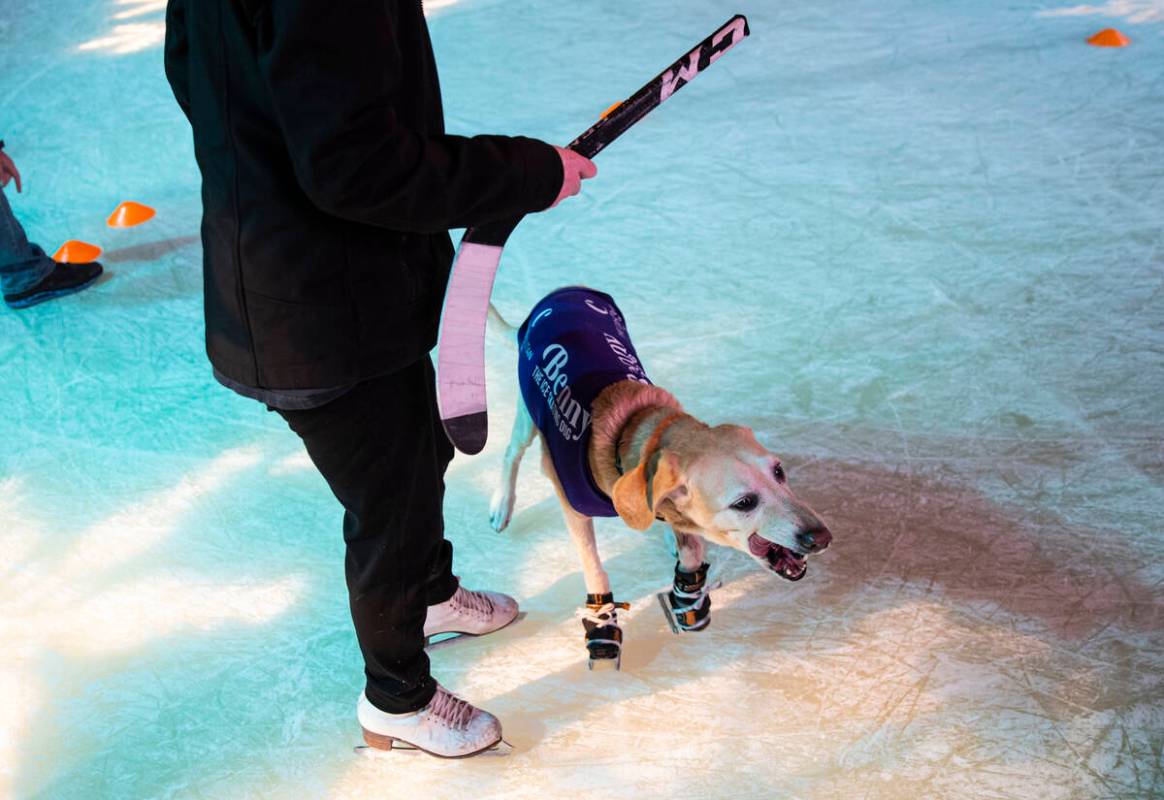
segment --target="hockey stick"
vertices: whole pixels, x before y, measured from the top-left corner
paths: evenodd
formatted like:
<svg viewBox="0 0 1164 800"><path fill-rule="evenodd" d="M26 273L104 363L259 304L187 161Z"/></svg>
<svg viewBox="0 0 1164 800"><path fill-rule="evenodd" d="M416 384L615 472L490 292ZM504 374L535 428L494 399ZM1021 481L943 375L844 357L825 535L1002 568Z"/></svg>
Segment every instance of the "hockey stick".
<svg viewBox="0 0 1164 800"><path fill-rule="evenodd" d="M449 438L457 449L469 455L481 452L486 442L488 426L484 366L484 336L490 295L504 245L522 217L517 217L467 229L458 248L445 296L440 325L438 363L438 398L442 423ZM628 98L607 110L597 122L567 147L588 158L592 158L614 140L717 60L720 56L750 33L745 16L736 15L688 53Z"/></svg>

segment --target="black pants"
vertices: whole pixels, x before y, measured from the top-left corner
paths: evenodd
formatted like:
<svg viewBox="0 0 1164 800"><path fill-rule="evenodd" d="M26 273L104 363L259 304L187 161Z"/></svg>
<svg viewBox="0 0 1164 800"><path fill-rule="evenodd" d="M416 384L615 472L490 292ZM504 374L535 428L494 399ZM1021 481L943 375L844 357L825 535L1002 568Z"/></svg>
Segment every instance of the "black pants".
<svg viewBox="0 0 1164 800"><path fill-rule="evenodd" d="M373 705L394 714L424 707L436 691L424 645L423 628L427 606L445 601L457 590L457 578L451 573L452 545L443 538L443 476L454 452L441 427L435 399L434 371L428 357L400 371L362 383L341 397L313 410L279 412L303 441L309 455L344 508L343 533L346 544L346 575L352 616L365 664L367 698Z"/></svg>

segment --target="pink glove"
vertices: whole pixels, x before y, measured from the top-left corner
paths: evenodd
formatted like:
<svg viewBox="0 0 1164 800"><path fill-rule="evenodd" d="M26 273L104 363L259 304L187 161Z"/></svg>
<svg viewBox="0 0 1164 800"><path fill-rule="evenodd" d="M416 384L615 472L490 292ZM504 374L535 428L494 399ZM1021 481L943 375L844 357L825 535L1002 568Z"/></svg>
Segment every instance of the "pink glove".
<svg viewBox="0 0 1164 800"><path fill-rule="evenodd" d="M592 178L597 174L597 169L593 162L581 155L571 150L555 146L563 166L564 179L560 192L550 208L557 206L561 201L580 192L582 180Z"/></svg>

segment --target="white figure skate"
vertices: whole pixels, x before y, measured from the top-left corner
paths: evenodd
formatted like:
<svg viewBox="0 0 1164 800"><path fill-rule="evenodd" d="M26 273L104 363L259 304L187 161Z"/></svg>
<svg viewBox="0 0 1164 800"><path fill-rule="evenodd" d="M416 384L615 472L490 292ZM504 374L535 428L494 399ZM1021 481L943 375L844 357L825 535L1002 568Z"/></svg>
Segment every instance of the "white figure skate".
<svg viewBox="0 0 1164 800"><path fill-rule="evenodd" d="M438 684L436 693L428 705L418 711L402 714L390 714L373 706L362 691L357 704L357 715L367 747L356 748L358 753L377 754L384 751L416 749L441 758L462 758L478 754L496 747L502 740L502 730L499 720L491 714L457 697Z"/></svg>
<svg viewBox="0 0 1164 800"><path fill-rule="evenodd" d="M435 644L434 637L450 634L439 641L445 641L465 635L481 635L493 632L508 625L518 616L518 604L513 598L500 593L484 591L472 591L459 586L454 595L443 603L428 607L424 630L426 646Z"/></svg>

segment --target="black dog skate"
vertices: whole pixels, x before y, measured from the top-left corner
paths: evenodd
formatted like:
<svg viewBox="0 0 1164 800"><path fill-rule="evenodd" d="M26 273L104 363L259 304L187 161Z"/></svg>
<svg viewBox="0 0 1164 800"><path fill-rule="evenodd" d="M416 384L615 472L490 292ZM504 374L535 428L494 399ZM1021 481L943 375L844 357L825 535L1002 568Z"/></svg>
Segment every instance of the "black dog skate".
<svg viewBox="0 0 1164 800"><path fill-rule="evenodd" d="M721 585L718 581L711 585L707 585L708 563L704 562L695 572L683 572L680 563L676 563L674 582L671 591L658 593L657 597L673 633L703 631L710 623L710 611L711 603L709 592Z"/></svg>
<svg viewBox="0 0 1164 800"><path fill-rule="evenodd" d="M579 614L585 628L585 640L589 655L588 668L592 670L596 661L608 661L613 660L615 669L619 670L621 666L621 654L622 632L617 622L617 609L629 609L629 603L614 602L612 593L604 594L588 594L585 608Z"/></svg>

